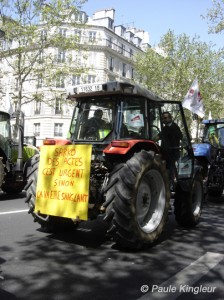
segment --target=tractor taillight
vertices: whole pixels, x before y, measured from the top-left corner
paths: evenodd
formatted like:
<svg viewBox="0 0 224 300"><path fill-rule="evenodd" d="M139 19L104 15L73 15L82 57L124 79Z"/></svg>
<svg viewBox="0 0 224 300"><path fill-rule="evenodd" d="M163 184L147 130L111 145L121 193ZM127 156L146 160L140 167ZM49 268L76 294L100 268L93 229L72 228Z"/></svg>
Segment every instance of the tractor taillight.
<svg viewBox="0 0 224 300"><path fill-rule="evenodd" d="M129 147L129 143L125 141L112 141L111 144L112 147L116 147L127 148Z"/></svg>
<svg viewBox="0 0 224 300"><path fill-rule="evenodd" d="M53 139L46 139L44 140L43 141L43 145L55 145L56 143L57 142Z"/></svg>

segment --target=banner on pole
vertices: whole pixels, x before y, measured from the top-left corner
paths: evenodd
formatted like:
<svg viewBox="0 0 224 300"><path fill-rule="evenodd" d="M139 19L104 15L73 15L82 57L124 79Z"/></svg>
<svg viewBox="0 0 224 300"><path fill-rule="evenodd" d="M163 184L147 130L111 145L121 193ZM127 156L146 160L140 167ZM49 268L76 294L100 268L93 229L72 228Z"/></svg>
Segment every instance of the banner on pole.
<svg viewBox="0 0 224 300"><path fill-rule="evenodd" d="M186 95L182 103L182 106L187 109L191 111L192 113L197 115L201 118L203 118L205 114L205 111L203 102L202 98L200 94L199 88L198 81L199 80L195 79L189 90Z"/></svg>

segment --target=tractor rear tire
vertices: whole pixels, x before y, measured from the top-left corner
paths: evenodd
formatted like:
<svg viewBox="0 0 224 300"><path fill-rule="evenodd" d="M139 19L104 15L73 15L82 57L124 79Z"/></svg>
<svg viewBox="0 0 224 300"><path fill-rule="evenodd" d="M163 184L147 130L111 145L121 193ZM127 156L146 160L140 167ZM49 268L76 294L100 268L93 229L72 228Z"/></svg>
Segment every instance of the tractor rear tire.
<svg viewBox="0 0 224 300"><path fill-rule="evenodd" d="M34 222L38 222L41 226L42 230L46 231L47 232L55 232L69 228L74 225L74 224L71 219L64 218L60 217L52 216L41 214L35 211L36 191L37 183L38 169L40 157L39 153L31 158L31 162L27 171L27 184L24 189L26 192L26 199L25 201L28 205L29 209L28 213L32 215L34 220Z"/></svg>
<svg viewBox="0 0 224 300"><path fill-rule="evenodd" d="M223 169L216 165L210 167L210 168L208 176L207 185L207 192L209 196L214 197L221 197L223 193L224 186Z"/></svg>
<svg viewBox="0 0 224 300"><path fill-rule="evenodd" d="M165 163L161 160L160 156L151 151L142 150L141 152L137 153L129 160L114 170L110 175L106 191L106 203L110 203L106 211L106 215L111 221L111 227L109 231L117 245L126 248L134 250L138 250L155 242L161 236L167 222L170 196L168 175L166 170Z"/></svg>
<svg viewBox="0 0 224 300"><path fill-rule="evenodd" d="M188 190L181 188L181 184L177 184L175 195L174 208L174 212L177 223L182 226L187 227L192 227L196 226L199 221L201 215L202 207L204 197L203 182L201 174L197 174L193 179L188 186Z"/></svg>

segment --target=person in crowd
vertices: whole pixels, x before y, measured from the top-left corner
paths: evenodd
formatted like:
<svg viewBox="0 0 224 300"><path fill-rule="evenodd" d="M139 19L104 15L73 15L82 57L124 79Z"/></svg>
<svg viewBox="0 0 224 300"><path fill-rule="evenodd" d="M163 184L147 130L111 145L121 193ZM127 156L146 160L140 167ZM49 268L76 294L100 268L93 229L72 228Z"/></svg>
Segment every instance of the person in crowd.
<svg viewBox="0 0 224 300"><path fill-rule="evenodd" d="M167 111L162 113L162 122L164 126L163 126L161 130L152 140L157 141L161 140L161 150L163 157L166 161L166 165L168 170L169 170L169 174L171 189L173 189L174 182L176 170L175 163L179 158L180 156L180 141L182 140L183 136L183 135L179 127L172 119L172 115L168 112Z"/></svg>

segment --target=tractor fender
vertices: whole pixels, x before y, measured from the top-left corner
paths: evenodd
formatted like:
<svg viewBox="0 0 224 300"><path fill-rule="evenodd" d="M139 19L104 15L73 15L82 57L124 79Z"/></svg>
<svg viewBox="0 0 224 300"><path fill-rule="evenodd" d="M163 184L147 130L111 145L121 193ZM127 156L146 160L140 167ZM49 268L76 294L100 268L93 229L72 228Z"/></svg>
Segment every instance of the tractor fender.
<svg viewBox="0 0 224 300"><path fill-rule="evenodd" d="M192 178L182 179L184 180L179 180L178 183L182 190L186 192L189 192L191 190L192 182L194 182L194 181L197 176L201 177L201 173L202 169L201 166L195 165L194 168L194 170Z"/></svg>
<svg viewBox="0 0 224 300"><path fill-rule="evenodd" d="M160 153L160 149L158 145L154 142L150 140L114 140L103 150L104 154L111 155L109 154L125 155L132 150L132 149L137 147L143 149L147 150L151 150L155 152L156 153Z"/></svg>

